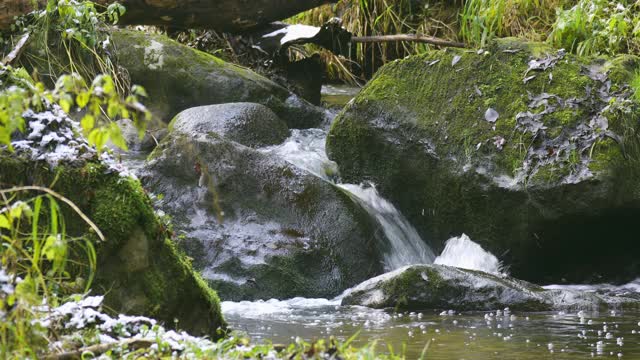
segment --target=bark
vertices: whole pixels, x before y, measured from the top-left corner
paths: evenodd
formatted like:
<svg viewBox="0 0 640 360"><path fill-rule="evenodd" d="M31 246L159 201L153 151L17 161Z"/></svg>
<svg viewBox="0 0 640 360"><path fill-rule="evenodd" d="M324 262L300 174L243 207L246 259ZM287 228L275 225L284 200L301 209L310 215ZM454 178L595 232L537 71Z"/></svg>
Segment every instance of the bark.
<svg viewBox="0 0 640 360"><path fill-rule="evenodd" d="M170 26L176 28L203 28L229 32L240 32L247 31L274 21L285 19L296 14L321 5L332 2L332 0L121 0L127 11L120 21L121 24ZM32 10L31 4L33 0L3 0L0 4L0 30L8 29L15 16L24 14ZM108 5L116 0L95 0L102 5ZM44 0L37 0L42 4Z"/></svg>

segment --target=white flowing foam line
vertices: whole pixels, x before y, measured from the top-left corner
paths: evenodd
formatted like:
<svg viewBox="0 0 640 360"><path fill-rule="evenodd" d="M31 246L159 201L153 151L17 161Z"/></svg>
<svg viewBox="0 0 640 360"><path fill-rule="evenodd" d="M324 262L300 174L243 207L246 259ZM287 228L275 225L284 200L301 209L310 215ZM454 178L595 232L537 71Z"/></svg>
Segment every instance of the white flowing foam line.
<svg viewBox="0 0 640 360"><path fill-rule="evenodd" d="M600 284L572 284L566 285L554 284L543 286L543 288L550 290L566 290L589 291L605 290L610 291L630 291L640 293L640 277L626 284L622 285L615 285L606 283Z"/></svg>
<svg viewBox="0 0 640 360"><path fill-rule="evenodd" d="M240 316L244 318L259 318L266 315L289 314L295 310L333 306L340 306L340 299L307 298L297 297L291 299L285 300L269 299L271 300L243 301L238 302L228 301L221 302L221 309L224 315L233 315Z"/></svg>

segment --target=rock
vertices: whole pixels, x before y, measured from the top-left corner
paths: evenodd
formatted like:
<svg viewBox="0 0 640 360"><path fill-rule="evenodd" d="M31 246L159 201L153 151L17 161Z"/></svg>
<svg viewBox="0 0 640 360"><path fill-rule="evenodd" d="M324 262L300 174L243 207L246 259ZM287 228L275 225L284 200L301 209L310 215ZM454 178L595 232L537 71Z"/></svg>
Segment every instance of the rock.
<svg viewBox="0 0 640 360"><path fill-rule="evenodd" d="M479 271L463 269L444 265L413 265L404 267L368 280L347 291L342 300L342 305L358 305L376 308L393 308L403 310L439 309L461 311L478 311L501 310L506 307L516 311L547 311L557 309L569 309L574 310L599 309L609 306L637 306L637 300L620 297L608 297L586 292L571 290L546 290L541 287L527 282L504 276L498 276Z"/></svg>
<svg viewBox="0 0 640 360"><path fill-rule="evenodd" d="M186 258L178 252L165 226L156 215L149 198L138 181L118 171L118 164L105 155L100 158L79 135L79 125L72 122L59 108L55 107L42 113L24 115L28 123L23 139L11 138L16 152L10 153L5 149L0 149L0 183L7 186L36 185L48 187L69 199L96 224L107 240L101 243L83 220L67 206L60 202L60 208L65 220L67 236L93 238L97 261L95 278L91 288L93 294L105 294L105 306L116 312L154 317L173 328L177 318L180 329L217 338L221 335L217 330L227 327L220 310L218 296L192 268ZM80 275L86 279L85 273L75 274L77 267L69 267L72 277Z"/></svg>
<svg viewBox="0 0 640 360"><path fill-rule="evenodd" d="M286 124L266 106L252 103L231 103L216 105L204 106L188 109L178 114L171 124L171 128L182 133L192 136L202 133L214 133L228 139L249 147L262 147L281 143L290 135Z"/></svg>
<svg viewBox="0 0 640 360"><path fill-rule="evenodd" d="M129 151L133 151L140 152L138 151L146 152L151 151L157 144L167 133L166 126L155 124L156 129L147 129L141 139L138 129L135 126L132 120L128 119L121 119L116 122L120 128L121 132ZM110 143L107 146L116 151L121 151L121 149L117 148L114 144Z"/></svg>
<svg viewBox="0 0 640 360"><path fill-rule="evenodd" d="M330 158L338 163L343 177L348 182L373 181L382 194L394 203L437 251L442 250L445 239L463 232L502 259L514 276L538 283L628 280L640 273L640 243L627 233L640 215L640 167L638 128L640 109L627 83L640 63L637 57L627 56L610 59L580 58L537 44L502 38L480 53L454 50L438 51L393 62L384 67L335 120L326 143Z"/></svg>
<svg viewBox="0 0 640 360"><path fill-rule="evenodd" d="M146 189L164 196L160 207L172 217L172 227L183 240L181 245L194 260L194 264L224 300L240 300L303 297L332 297L345 289L381 272L382 266L376 246L376 237L382 232L367 213L339 188L284 161L276 155L256 150L228 140L213 132L182 132L182 127L174 126L173 130L150 156L141 176Z"/></svg>
<svg viewBox="0 0 640 360"><path fill-rule="evenodd" d="M192 107L233 102L251 102L263 104L271 109L292 128L302 128L315 127L325 119L323 111L298 98L282 87L250 70L224 62L212 55L199 51L178 43L164 36L129 30L112 30L111 39L115 45L118 64L127 69L133 83L144 86L150 96L146 104L155 116L168 122L179 112Z"/></svg>

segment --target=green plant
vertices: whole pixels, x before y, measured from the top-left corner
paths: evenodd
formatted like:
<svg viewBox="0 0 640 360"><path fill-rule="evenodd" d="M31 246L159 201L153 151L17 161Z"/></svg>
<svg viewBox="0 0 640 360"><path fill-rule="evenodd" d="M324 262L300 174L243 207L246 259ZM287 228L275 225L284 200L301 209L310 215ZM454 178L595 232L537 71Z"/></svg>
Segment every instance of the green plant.
<svg viewBox="0 0 640 360"><path fill-rule="evenodd" d="M569 9L559 11L551 33L549 39L552 44L558 47L563 47L580 55L630 53L640 53L640 2L633 0L614 2L603 0L580 0L576 5Z"/></svg>
<svg viewBox="0 0 640 360"><path fill-rule="evenodd" d="M78 74L60 76L52 90L46 90L44 84L34 82L23 68L16 69L0 65L0 145L6 145L10 147L11 135L15 130L25 130L23 114L27 109L32 109L36 112L41 111L46 108L47 104L59 104L65 112L69 113L73 109L86 111L81 122L84 133L88 138L90 144L95 145L100 151L110 139L115 145L126 149L126 145L121 135L119 127L112 121L118 118L131 118L136 124L139 130L143 133L146 122L150 117L149 111L140 103L139 98L147 95L143 88L134 86L130 95L123 99L116 91L114 80L108 75L98 75L89 86Z"/></svg>
<svg viewBox="0 0 640 360"><path fill-rule="evenodd" d="M457 41L457 18L460 1L456 0L451 2L402 0L398 1L380 0L341 0L335 5L326 5L300 14L287 21L293 23L303 23L316 26L320 26L333 17L340 17L345 28L356 36L369 36L408 33L436 36ZM415 42L396 42L393 43L354 44L350 50L349 59L325 56L327 67L343 80L349 80L351 72L361 77L369 77L382 65L389 61L410 55L423 53L431 48L427 45ZM361 65L361 69L354 65L354 61ZM343 71L348 68L349 73Z"/></svg>
<svg viewBox="0 0 640 360"><path fill-rule="evenodd" d="M20 64L29 69L35 70L52 84L56 82L60 75L73 73L78 74L85 79L92 79L101 74L107 74L113 79L117 92L125 97L130 86L128 77L120 71L109 55L113 50L113 46L110 41L107 29L107 24L115 24L126 11L124 7L118 3L113 3L105 7L91 1L81 0L47 0L44 7L18 19L14 28L14 32L20 35L25 32L30 34L29 48L37 51L28 51L20 59Z"/></svg>
<svg viewBox="0 0 640 360"><path fill-rule="evenodd" d="M486 42L494 37L515 36L533 40L544 40L555 20L555 10L572 0L468 0L465 4L460 16L460 35L467 43L485 47Z"/></svg>
<svg viewBox="0 0 640 360"><path fill-rule="evenodd" d="M66 232L64 219L60 215L59 201L70 203L67 199L48 189L31 187L0 190L1 207L0 212L0 280L2 287L0 294L0 353L3 358L35 358L41 355L38 350L45 349L50 335L48 330L39 319L47 309L59 305L62 300L71 294L89 291L96 265L96 253L91 241L82 238L78 239L69 237ZM45 195L39 195L20 200L18 193L31 190L44 191ZM72 207L86 219L76 206Z"/></svg>
<svg viewBox="0 0 640 360"><path fill-rule="evenodd" d="M631 81L630 86L634 93L634 97L637 102L640 102L640 70L639 70L637 71L636 71Z"/></svg>

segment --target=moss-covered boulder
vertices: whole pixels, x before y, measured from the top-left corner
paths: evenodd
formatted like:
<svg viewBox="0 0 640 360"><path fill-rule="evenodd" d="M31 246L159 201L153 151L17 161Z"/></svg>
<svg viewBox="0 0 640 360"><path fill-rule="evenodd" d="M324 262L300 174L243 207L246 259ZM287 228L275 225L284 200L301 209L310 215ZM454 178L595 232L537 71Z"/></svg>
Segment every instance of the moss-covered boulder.
<svg viewBox="0 0 640 360"><path fill-rule="evenodd" d="M178 43L165 36L130 30L113 30L110 35L116 50L115 54L119 65L125 68L130 76L132 83L144 86L149 94L148 106L154 115L167 122L182 110L197 106L235 102L251 102L263 104L271 109L293 128L306 128L316 126L325 119L322 111L294 95L284 88L248 69L227 63L212 55L199 51Z"/></svg>
<svg viewBox="0 0 640 360"><path fill-rule="evenodd" d="M161 208L172 216L173 228L187 252L194 260L194 264L224 300L235 300L304 297L332 297L345 289L381 272L382 264L376 246L380 229L361 207L339 188L288 163L275 155L259 151L229 140L212 131L192 132L174 123L173 130L151 155L142 172L144 187L163 197Z"/></svg>
<svg viewBox="0 0 640 360"><path fill-rule="evenodd" d="M216 105L202 106L188 109L178 114L170 124L173 129L189 135L212 132L228 139L250 147L261 147L283 143L289 135L289 130L285 122L264 105L252 103L230 103Z"/></svg>
<svg viewBox="0 0 640 360"><path fill-rule="evenodd" d="M640 215L640 159L638 139L639 106L628 83L640 65L638 58L628 56L609 59L581 58L537 44L502 38L483 51L438 51L393 62L384 67L335 120L327 141L328 155L339 164L343 177L351 183L370 179L400 209L437 250L441 250L445 239L465 232L509 265L514 276L537 282L619 279L635 276L640 272L640 243L627 233Z"/></svg>
<svg viewBox="0 0 640 360"><path fill-rule="evenodd" d="M435 309L465 311L500 310L506 307L519 311L547 311L555 309L591 309L595 310L609 306L637 306L637 300L629 298L603 296L592 293L572 290L546 290L541 287L527 282L504 276L499 276L479 271L463 269L444 265L414 265L404 267L368 280L349 290L342 300L342 305L358 305L376 308L394 308L404 310L416 310Z"/></svg>
<svg viewBox="0 0 640 360"><path fill-rule="evenodd" d="M107 240L101 242L85 222L67 206L61 203L68 237L85 236L94 240L97 257L97 269L91 290L93 294L105 294L105 306L116 312L153 317L172 327L177 326L193 333L218 337L226 325L221 313L217 295L193 269L186 257L178 251L166 226L155 213L150 200L138 181L119 171L118 164L106 157L100 158L77 133L78 127L58 109L38 113L26 112L27 128L24 135L15 134L13 140L14 153L0 147L0 183L2 187L33 185L48 187L71 200L99 228ZM76 275L87 278L87 274L81 273Z"/></svg>

